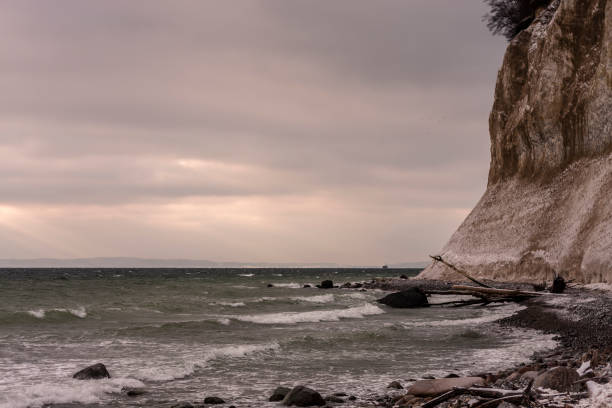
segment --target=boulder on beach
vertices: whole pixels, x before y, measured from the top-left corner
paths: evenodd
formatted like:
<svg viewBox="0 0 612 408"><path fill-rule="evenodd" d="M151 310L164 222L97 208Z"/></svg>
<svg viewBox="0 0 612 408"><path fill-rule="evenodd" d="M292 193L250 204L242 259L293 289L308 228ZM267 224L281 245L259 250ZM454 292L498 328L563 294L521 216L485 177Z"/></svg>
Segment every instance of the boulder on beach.
<svg viewBox="0 0 612 408"><path fill-rule="evenodd" d="M74 374L73 378L80 380L87 380L96 379L111 378L111 377L104 364L100 363L92 365L81 370Z"/></svg>
<svg viewBox="0 0 612 408"><path fill-rule="evenodd" d="M225 402L222 398L214 396L209 396L204 399L204 404L224 404Z"/></svg>
<svg viewBox="0 0 612 408"><path fill-rule="evenodd" d="M324 406L326 403L320 394L316 391L304 386L296 386L286 395L282 402L283 405L290 406L294 405L299 407L318 406Z"/></svg>
<svg viewBox="0 0 612 408"><path fill-rule="evenodd" d="M452 390L456 387L466 388L476 385L484 385L484 380L480 377L461 377L457 378L448 378L429 380L421 380L416 382L407 389L407 394L423 397L436 396Z"/></svg>
<svg viewBox="0 0 612 408"><path fill-rule="evenodd" d="M378 302L394 308L411 308L429 306L427 297L423 291L419 287L415 287L399 292L392 293L382 298L377 300Z"/></svg>
<svg viewBox="0 0 612 408"><path fill-rule="evenodd" d="M269 401L272 402L282 401L285 397L291 390L291 389L287 387L279 386L274 390L272 394L269 398Z"/></svg>
<svg viewBox="0 0 612 408"><path fill-rule="evenodd" d="M580 386L573 383L580 377L575 369L567 367L555 367L537 376L534 383L534 387L548 388L562 392L577 391Z"/></svg>
<svg viewBox="0 0 612 408"><path fill-rule="evenodd" d="M334 395L330 395L325 398L325 401L335 403L345 403L345 400L339 397Z"/></svg>
<svg viewBox="0 0 612 408"><path fill-rule="evenodd" d="M330 289L334 287L333 282L332 280L323 280L320 285L317 286L321 289Z"/></svg>
<svg viewBox="0 0 612 408"><path fill-rule="evenodd" d="M392 381L387 387L387 388L396 389L403 389L403 387L399 381Z"/></svg>

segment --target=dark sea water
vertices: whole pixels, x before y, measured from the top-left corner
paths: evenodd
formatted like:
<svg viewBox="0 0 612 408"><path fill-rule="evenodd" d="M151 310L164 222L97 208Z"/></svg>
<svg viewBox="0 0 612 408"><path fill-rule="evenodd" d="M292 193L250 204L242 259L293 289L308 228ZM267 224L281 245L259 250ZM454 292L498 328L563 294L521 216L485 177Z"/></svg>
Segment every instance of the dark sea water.
<svg viewBox="0 0 612 408"><path fill-rule="evenodd" d="M266 401L275 386L306 384L325 394L342 391L359 397L355 406L368 406L368 398L383 391L391 380L407 381L425 374L437 376L496 369L526 360L535 351L556 346L552 338L530 331L506 332L490 322L518 311L518 305L458 308L390 309L375 302L385 292L336 289L301 288L306 283L313 285L326 278L338 283L368 280L375 276L417 273L409 270L353 269L79 269L37 270L0 270L0 408L10 408L72 403L76 406L131 406L168 407L179 401L200 401L213 394L236 406L277 406ZM104 362L113 377L109 380L81 381L71 379L74 372L96 362ZM148 393L130 398L121 390L127 387L143 387Z"/></svg>

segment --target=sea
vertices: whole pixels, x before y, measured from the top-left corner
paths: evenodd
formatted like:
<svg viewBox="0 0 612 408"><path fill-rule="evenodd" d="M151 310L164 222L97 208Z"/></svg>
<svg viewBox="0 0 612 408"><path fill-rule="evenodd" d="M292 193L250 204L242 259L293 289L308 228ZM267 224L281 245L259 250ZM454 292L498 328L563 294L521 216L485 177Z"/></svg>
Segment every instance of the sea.
<svg viewBox="0 0 612 408"><path fill-rule="evenodd" d="M464 375L501 369L527 360L533 352L554 348L557 344L551 336L534 331L501 328L493 321L516 313L522 307L515 304L481 307L436 307L413 309L393 309L375 302L387 293L379 290L343 289L319 289L313 286L328 278L337 284L368 281L379 276L417 275L418 270L346 269L4 269L0 270L0 408L49 407L169 407L181 401L200 402L207 396L217 396L237 407L277 407L267 399L277 386L307 385L325 395L342 392L357 398L344 406L372 406L375 397L384 393L391 380L406 384L424 376ZM73 373L96 362L107 365L111 379L85 381L72 379ZM144 389L143 395L128 396L126 390L132 388ZM433 295L429 302L447 301Z"/></svg>

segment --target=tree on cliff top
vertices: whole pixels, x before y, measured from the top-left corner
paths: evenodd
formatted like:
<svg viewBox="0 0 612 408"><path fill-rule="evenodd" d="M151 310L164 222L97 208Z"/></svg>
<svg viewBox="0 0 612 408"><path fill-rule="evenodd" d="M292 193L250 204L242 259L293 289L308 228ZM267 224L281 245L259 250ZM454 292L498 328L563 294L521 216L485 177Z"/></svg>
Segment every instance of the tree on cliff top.
<svg viewBox="0 0 612 408"><path fill-rule="evenodd" d="M529 26L535 18L535 12L540 7L547 6L551 0L484 0L491 8L490 13L486 14L484 18L490 31L495 35L501 34L509 41L513 39L516 35Z"/></svg>

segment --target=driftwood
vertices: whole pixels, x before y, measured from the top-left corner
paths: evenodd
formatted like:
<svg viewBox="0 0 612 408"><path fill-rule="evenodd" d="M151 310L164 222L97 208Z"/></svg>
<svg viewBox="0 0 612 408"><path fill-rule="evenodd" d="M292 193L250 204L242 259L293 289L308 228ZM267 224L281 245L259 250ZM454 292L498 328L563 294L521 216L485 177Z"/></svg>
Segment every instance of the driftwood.
<svg viewBox="0 0 612 408"><path fill-rule="evenodd" d="M485 388L473 387L467 388L455 387L454 389L431 400L422 405L421 408L432 408L456 396L467 394L475 396L487 398L488 400L482 402L486 404L492 401L497 401L510 400L514 398L521 399L524 397L525 392L529 393L530 388L526 388L525 390L509 390L493 388ZM478 407L483 405L474 405ZM490 398L496 398L493 400Z"/></svg>
<svg viewBox="0 0 612 408"><path fill-rule="evenodd" d="M582 398L589 395L585 392L577 393L543 393L533 388L533 378L524 389L514 390L509 390L497 388L475 387L464 388L462 387L456 387L452 390L432 399L421 406L421 408L433 408L442 403L454 397L462 395L471 395L477 397L483 398L483 400L473 405L473 408L480 408L495 407L503 401L521 403L536 400L540 400L554 398L562 396L572 398Z"/></svg>
<svg viewBox="0 0 612 408"><path fill-rule="evenodd" d="M512 296L510 297L516 296L531 297L544 295L544 293L538 292L525 291L509 289L483 288L481 288L465 285L453 285L451 289L475 292L489 295Z"/></svg>
<svg viewBox="0 0 612 408"><path fill-rule="evenodd" d="M434 261L443 263L445 265L468 279L473 282L481 286L486 288L490 288L490 286L483 283L475 279L465 272L457 268L457 267L450 263L444 260L441 256L437 255L438 256L433 256L429 255Z"/></svg>

